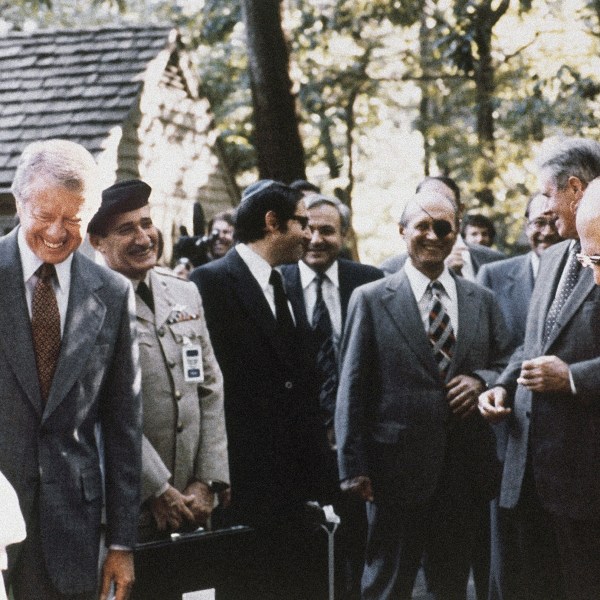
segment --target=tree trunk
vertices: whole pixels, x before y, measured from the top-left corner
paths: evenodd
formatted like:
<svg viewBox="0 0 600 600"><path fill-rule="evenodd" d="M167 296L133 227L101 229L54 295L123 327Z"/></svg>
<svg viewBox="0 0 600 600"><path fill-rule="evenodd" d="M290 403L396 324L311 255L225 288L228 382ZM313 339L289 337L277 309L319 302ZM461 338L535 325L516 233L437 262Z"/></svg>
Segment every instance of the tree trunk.
<svg viewBox="0 0 600 600"><path fill-rule="evenodd" d="M242 0L243 16L246 29L251 87L254 111L254 138L260 177L278 180L288 183L295 179L305 179L305 162L303 146L300 137L294 97L291 92L291 81L289 75L289 56L288 49L281 25L281 0Z"/></svg>

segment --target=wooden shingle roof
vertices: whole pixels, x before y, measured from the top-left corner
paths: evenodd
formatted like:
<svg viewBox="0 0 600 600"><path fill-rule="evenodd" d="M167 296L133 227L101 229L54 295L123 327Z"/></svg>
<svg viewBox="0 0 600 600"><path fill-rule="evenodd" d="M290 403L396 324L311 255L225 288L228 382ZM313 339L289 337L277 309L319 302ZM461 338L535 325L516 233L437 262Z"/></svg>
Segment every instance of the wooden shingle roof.
<svg viewBox="0 0 600 600"><path fill-rule="evenodd" d="M143 75L149 63L170 46L174 47L174 36L171 27L135 27L131 26L68 31L58 30L45 30L32 33L12 33L0 38L0 192L6 192L10 187L18 159L24 147L32 141L55 137L65 138L80 143L96 156L102 149L102 144L113 127L122 123L133 104L143 82Z"/></svg>

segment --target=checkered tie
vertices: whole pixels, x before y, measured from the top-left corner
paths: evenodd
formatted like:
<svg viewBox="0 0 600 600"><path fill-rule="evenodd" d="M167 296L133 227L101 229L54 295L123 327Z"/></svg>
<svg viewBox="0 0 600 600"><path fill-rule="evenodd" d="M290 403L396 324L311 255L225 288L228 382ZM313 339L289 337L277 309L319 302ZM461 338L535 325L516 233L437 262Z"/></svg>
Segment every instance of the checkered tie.
<svg viewBox="0 0 600 600"><path fill-rule="evenodd" d="M427 288L431 295L431 301L429 311L429 319L428 336L433 350L434 356L439 367L441 378L445 379L450 365L456 340L450 320L450 318L441 300L441 295L444 290L443 286L438 280L430 282Z"/></svg>
<svg viewBox="0 0 600 600"><path fill-rule="evenodd" d="M333 338L333 330L329 312L323 297L322 285L326 275L318 275L316 279L317 289L317 296L312 318L312 327L315 333L318 350L317 355L317 365L322 375L322 381L319 394L320 405L329 418L334 416L338 379L336 355Z"/></svg>
<svg viewBox="0 0 600 600"><path fill-rule="evenodd" d="M56 298L53 287L53 279L56 273L54 265L44 262L36 272L38 280L33 292L32 301L32 328L33 342L41 396L44 404L47 400L59 356L61 340L60 315Z"/></svg>
<svg viewBox="0 0 600 600"><path fill-rule="evenodd" d="M575 255L580 252L581 246L577 241L573 246L563 270L564 275L560 281L553 301L548 312L544 326L544 334L543 341L546 342L555 326L559 315L568 298L572 292L577 282L581 268L581 265Z"/></svg>

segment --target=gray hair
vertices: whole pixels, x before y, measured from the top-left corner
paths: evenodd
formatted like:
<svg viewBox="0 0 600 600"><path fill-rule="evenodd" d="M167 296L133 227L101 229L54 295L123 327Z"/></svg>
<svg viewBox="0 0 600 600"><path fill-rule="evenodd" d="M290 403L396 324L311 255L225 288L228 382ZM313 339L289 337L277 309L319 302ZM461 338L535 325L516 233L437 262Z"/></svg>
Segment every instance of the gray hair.
<svg viewBox="0 0 600 600"><path fill-rule="evenodd" d="M51 183L62 187L87 199L98 182L98 174L96 162L88 150L75 142L59 139L51 139L31 143L24 150L19 160L11 189L16 201L23 203L27 201L35 188L40 182Z"/></svg>
<svg viewBox="0 0 600 600"><path fill-rule="evenodd" d="M307 210L322 205L329 205L336 208L340 216L341 231L342 235L346 234L350 226L351 214L350 208L341 202L338 198L325 196L320 194L315 193L313 194L309 194L304 197L305 206Z"/></svg>
<svg viewBox="0 0 600 600"><path fill-rule="evenodd" d="M600 174L600 143L595 141L581 138L554 137L544 141L536 162L539 169L549 172L553 181L559 190L564 189L567 185L569 177L574 176L580 179L585 186Z"/></svg>

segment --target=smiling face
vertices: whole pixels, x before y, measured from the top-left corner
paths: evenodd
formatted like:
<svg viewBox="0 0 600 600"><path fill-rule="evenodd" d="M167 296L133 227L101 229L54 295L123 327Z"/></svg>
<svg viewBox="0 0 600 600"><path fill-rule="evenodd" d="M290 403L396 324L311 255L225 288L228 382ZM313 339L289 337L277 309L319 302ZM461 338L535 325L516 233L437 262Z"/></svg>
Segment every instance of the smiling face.
<svg viewBox="0 0 600 600"><path fill-rule="evenodd" d="M540 175L540 187L541 193L547 198L546 209L552 212L556 218L556 228L561 237L568 239L576 239L578 238L575 222L575 218L578 204L583 194L584 187L580 179L574 176L570 176L564 189L559 189L556 180L549 170L543 170Z"/></svg>
<svg viewBox="0 0 600 600"><path fill-rule="evenodd" d="M311 240L303 260L309 266L317 273L325 273L338 257L343 244L342 228L340 214L337 208L329 204L324 203L312 207L308 210L309 220L309 227L311 231Z"/></svg>
<svg viewBox="0 0 600 600"><path fill-rule="evenodd" d="M405 224L399 228L406 244L408 252L414 266L420 271L431 279L437 278L442 272L444 268L444 261L451 251L456 239L456 213L447 199L436 194L419 194L412 203L410 210L406 215ZM433 229L434 221L446 221L450 227L450 232L440 238L436 234Z"/></svg>
<svg viewBox="0 0 600 600"><path fill-rule="evenodd" d="M82 241L82 218L81 214L84 206L84 199L81 194L72 192L57 184L45 184L41 183L34 187L27 200L17 202L17 211L26 242L32 251L42 260L47 263L56 264L63 262L72 253L78 248Z"/></svg>
<svg viewBox="0 0 600 600"><path fill-rule="evenodd" d="M106 236L91 235L90 239L94 247L101 252L108 266L112 269L132 279L140 280L144 278L147 271L155 266L157 261L158 237L158 232L153 224L150 214L150 207L146 205L140 208L114 216L110 225Z"/></svg>
<svg viewBox="0 0 600 600"><path fill-rule="evenodd" d="M539 257L546 248L562 240L556 229L553 212L547 210L546 203L547 205L546 197L541 194L537 194L530 202L528 220L526 228L526 234L531 248Z"/></svg>

